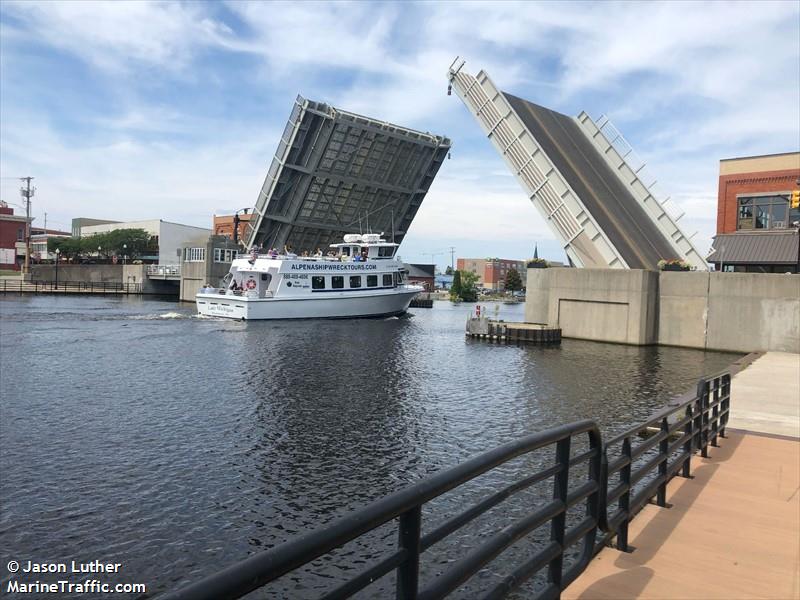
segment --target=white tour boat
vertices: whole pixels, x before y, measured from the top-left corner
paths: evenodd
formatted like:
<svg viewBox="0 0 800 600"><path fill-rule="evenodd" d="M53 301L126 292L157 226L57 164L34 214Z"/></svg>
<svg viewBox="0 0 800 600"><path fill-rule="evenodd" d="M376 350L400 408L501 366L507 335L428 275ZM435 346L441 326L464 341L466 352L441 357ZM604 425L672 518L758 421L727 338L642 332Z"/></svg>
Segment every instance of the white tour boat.
<svg viewBox="0 0 800 600"><path fill-rule="evenodd" d="M291 253L278 254L275 250L265 254L254 251L251 255L234 259L229 272L223 280L224 288L202 288L196 295L197 311L202 315L246 320L265 319L337 318L373 317L397 315L406 312L413 297L424 289L420 286L406 284L404 266L394 258L398 244L384 241L379 234L349 234L344 236L344 243L332 244L333 250L326 256L300 257Z"/></svg>

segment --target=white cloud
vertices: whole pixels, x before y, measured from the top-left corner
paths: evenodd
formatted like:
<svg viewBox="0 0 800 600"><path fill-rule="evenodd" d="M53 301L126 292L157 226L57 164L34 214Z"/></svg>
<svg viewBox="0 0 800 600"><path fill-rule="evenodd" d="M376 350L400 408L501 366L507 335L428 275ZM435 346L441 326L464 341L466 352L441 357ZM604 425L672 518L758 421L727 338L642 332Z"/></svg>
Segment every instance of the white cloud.
<svg viewBox="0 0 800 600"><path fill-rule="evenodd" d="M210 19L201 12L201 5L178 3L144 2L124 0L116 2L90 2L61 0L57 2L8 2L4 9L23 23L29 36L75 55L90 64L106 70L128 72L139 64L154 65L169 70L180 70L190 62L198 45L207 43L216 36L229 32L224 25Z"/></svg>
<svg viewBox="0 0 800 600"><path fill-rule="evenodd" d="M485 68L500 87L565 112L565 105L610 113L669 194L686 210L685 229L699 228L698 247L707 243L714 231L718 158L798 149L800 133L800 33L798 4L785 2L691 3L533 3L487 2L398 4L356 3L225 3L96 2L4 3L2 84L9 84L8 64L24 55L31 42L78 57L98 73L96 84L120 100L102 114L80 113L69 116L92 124L93 134L77 140L64 130L62 113L36 113L33 107L10 105L4 93L2 141L3 173L35 174L51 214L61 211L65 220L78 214L127 218L160 216L204 225L214 210L239 208L254 201L289 109L278 110L259 123L233 112L210 117L195 111L191 99L150 99L149 84L193 78L218 86L231 85L227 65L248 64L230 95L276 98L299 92L348 110L449 136L454 141L453 160L447 161L412 227L414 238L440 235L444 226L456 237L492 241L517 236L554 238L458 99L446 96L445 70L457 53L467 58L470 73ZM18 194L4 179L2 196ZM214 58L226 63L215 70Z"/></svg>

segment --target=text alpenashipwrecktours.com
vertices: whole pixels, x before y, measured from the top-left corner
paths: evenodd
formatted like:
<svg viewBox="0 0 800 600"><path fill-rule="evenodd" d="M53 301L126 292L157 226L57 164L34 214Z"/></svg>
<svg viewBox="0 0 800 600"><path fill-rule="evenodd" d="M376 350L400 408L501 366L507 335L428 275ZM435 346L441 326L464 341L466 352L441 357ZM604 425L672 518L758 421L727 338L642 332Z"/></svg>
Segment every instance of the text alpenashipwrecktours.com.
<svg viewBox="0 0 800 600"><path fill-rule="evenodd" d="M2 590L9 594L68 594L72 595L87 594L112 594L116 593L137 594L146 593L146 585L142 583L112 583L98 579L98 576L121 573L123 563L110 563L97 560L89 562L70 561L66 562L43 562L10 560L7 564L7 570L11 577ZM58 579L54 581L44 581L39 578L40 574L46 576L52 574L87 575L86 579L79 581L72 581L65 579Z"/></svg>

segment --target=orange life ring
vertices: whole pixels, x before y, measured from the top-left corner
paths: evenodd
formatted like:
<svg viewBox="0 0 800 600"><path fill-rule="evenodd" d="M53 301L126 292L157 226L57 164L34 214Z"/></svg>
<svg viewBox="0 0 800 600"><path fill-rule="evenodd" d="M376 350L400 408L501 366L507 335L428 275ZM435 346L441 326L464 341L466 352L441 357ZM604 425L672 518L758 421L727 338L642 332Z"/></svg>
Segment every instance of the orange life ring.
<svg viewBox="0 0 800 600"><path fill-rule="evenodd" d="M245 285L248 290L252 290L256 288L257 285L255 280L251 279L248 279L245 284Z"/></svg>

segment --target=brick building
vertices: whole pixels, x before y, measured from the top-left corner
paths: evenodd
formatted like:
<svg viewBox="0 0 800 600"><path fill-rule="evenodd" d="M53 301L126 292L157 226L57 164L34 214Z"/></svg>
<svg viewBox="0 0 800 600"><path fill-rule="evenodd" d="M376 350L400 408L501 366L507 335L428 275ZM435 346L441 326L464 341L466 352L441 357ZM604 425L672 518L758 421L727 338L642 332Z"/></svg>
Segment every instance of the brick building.
<svg viewBox="0 0 800 600"><path fill-rule="evenodd" d="M717 270L744 272L797 272L800 265L800 238L797 233L800 222L800 207L791 208L790 200L792 191L800 189L800 152L726 159L720 161L717 224L717 231L709 258Z"/></svg>
<svg viewBox="0 0 800 600"><path fill-rule="evenodd" d="M224 236L233 239L234 221L234 215L214 215L213 219L212 234L216 236ZM239 215L238 238L241 241L245 239L246 229L253 213Z"/></svg>
<svg viewBox="0 0 800 600"><path fill-rule="evenodd" d="M408 272L407 277L409 283L411 283L423 286L427 292L433 291L435 288L435 264L406 264L405 266Z"/></svg>
<svg viewBox="0 0 800 600"><path fill-rule="evenodd" d="M506 277L508 273L511 269L516 269L520 276L524 284L525 280L526 266L525 261L495 258L476 259L470 258L457 258L457 269L461 271L468 271L478 275L478 284L485 289L500 291L504 290Z"/></svg>
<svg viewBox="0 0 800 600"><path fill-rule="evenodd" d="M5 203L0 201L0 269L20 271L24 262L27 221L26 216L14 215L14 210Z"/></svg>

